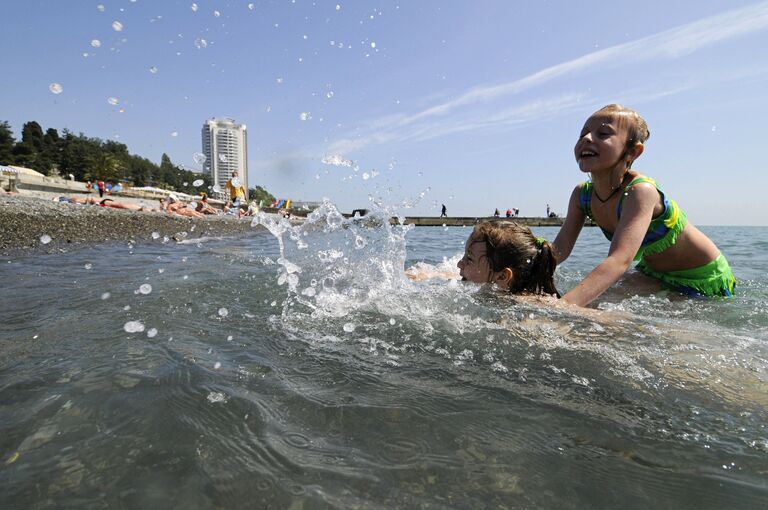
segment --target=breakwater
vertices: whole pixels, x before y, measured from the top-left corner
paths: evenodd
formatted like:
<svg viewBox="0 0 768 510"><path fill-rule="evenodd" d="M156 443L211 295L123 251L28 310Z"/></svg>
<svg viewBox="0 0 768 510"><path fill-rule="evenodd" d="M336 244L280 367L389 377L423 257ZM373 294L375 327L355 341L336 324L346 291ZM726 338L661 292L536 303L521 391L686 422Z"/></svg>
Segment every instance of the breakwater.
<svg viewBox="0 0 768 510"><path fill-rule="evenodd" d="M405 224L411 224L417 226L472 226L483 221L498 219L508 219L527 226L553 226L558 227L563 225L564 218L560 217L513 217L509 218L485 217L428 217L414 216L405 218ZM391 218L389 223L394 224L399 223L399 218Z"/></svg>

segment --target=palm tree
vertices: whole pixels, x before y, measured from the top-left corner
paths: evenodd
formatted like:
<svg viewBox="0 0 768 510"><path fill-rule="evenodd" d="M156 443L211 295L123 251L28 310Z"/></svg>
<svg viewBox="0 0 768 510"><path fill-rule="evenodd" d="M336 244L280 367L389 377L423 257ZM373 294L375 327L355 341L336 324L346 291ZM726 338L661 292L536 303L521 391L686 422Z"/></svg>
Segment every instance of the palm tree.
<svg viewBox="0 0 768 510"><path fill-rule="evenodd" d="M121 161L111 154L106 152L102 152L90 158L89 159L88 164L90 177L96 179L105 180L117 178L121 169L122 165Z"/></svg>

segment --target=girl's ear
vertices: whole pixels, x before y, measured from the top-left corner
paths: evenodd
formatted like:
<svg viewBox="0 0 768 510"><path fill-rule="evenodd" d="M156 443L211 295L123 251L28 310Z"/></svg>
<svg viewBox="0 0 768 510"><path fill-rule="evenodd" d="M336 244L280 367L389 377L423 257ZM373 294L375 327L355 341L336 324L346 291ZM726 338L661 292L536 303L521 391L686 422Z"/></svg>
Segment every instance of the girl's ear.
<svg viewBox="0 0 768 510"><path fill-rule="evenodd" d="M510 267L506 267L497 273L495 280L496 285L504 289L508 288L511 284L513 279L513 272Z"/></svg>
<svg viewBox="0 0 768 510"><path fill-rule="evenodd" d="M628 156L630 163L637 159L644 151L644 145L641 143L636 143L628 152Z"/></svg>

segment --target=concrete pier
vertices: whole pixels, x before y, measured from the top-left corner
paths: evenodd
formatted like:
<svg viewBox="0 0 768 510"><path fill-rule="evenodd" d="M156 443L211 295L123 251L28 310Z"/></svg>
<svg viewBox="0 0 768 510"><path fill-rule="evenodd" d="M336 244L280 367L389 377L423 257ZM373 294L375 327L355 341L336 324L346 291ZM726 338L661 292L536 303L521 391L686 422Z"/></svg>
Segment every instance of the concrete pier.
<svg viewBox="0 0 768 510"><path fill-rule="evenodd" d="M508 219L527 226L551 226L558 227L563 225L564 218L558 217L551 218L547 217L513 217L509 218L503 217L499 218L491 216L489 217L405 217L405 224L412 224L416 226L435 226L439 227L446 226L473 226L482 221L498 219ZM393 218L389 220L391 224L397 224L399 219Z"/></svg>

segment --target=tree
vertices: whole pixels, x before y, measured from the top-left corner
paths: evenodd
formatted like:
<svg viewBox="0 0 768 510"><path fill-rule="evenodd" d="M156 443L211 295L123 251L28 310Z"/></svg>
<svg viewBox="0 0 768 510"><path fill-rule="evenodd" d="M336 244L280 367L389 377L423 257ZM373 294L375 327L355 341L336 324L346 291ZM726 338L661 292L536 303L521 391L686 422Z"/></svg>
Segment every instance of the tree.
<svg viewBox="0 0 768 510"><path fill-rule="evenodd" d="M26 123L25 123L22 129L22 143L30 145L34 151L38 152L42 151L44 135L41 126L35 121L31 121Z"/></svg>
<svg viewBox="0 0 768 510"><path fill-rule="evenodd" d="M117 178L122 166L120 161L113 155L107 152L102 151L89 158L89 173L92 178L103 180L113 180Z"/></svg>
<svg viewBox="0 0 768 510"><path fill-rule="evenodd" d="M249 200L263 201L264 204L269 204L275 202L275 197L268 192L260 186L256 186L253 188L249 189Z"/></svg>
<svg viewBox="0 0 768 510"><path fill-rule="evenodd" d="M5 165L9 165L14 163L13 149L15 144L15 139L10 124L6 121L0 122L0 164Z"/></svg>

